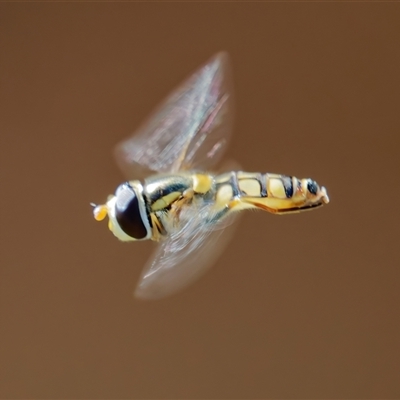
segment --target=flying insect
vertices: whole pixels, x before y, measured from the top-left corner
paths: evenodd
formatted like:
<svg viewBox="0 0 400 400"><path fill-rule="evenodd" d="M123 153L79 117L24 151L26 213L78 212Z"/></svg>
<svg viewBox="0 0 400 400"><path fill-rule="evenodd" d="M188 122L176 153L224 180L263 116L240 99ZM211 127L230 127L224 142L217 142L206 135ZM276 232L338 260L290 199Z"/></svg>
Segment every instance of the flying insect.
<svg viewBox="0 0 400 400"><path fill-rule="evenodd" d="M228 144L232 129L233 99L229 61L227 53L218 53L171 93L134 135L117 145L116 158L120 167L132 180L122 183L103 205L95 205L93 211L95 219L100 221L108 217L108 228L121 241L133 241L152 240L158 243L157 248L145 267L135 293L137 297L148 299L162 298L178 291L192 282L213 264L228 242L230 237L228 226L232 223L237 212L246 209L260 209L276 214L289 214L317 208L329 202L326 189L311 179L298 179L293 176L255 172L231 171L219 174L212 172L222 157Z"/></svg>

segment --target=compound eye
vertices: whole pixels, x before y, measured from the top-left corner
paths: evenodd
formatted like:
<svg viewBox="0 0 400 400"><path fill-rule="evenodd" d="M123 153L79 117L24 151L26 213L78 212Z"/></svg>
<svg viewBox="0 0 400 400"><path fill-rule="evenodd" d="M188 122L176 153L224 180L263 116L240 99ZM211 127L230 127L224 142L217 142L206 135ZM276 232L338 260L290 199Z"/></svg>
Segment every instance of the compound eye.
<svg viewBox="0 0 400 400"><path fill-rule="evenodd" d="M147 230L141 215L139 205L139 200L133 188L128 184L124 184L119 187L116 192L116 200L115 207L116 219L121 229L129 236L135 239L144 239L147 235Z"/></svg>
<svg viewBox="0 0 400 400"><path fill-rule="evenodd" d="M312 180L308 180L307 187L308 190L311 194L316 195L319 189L319 188L318 184L314 181Z"/></svg>

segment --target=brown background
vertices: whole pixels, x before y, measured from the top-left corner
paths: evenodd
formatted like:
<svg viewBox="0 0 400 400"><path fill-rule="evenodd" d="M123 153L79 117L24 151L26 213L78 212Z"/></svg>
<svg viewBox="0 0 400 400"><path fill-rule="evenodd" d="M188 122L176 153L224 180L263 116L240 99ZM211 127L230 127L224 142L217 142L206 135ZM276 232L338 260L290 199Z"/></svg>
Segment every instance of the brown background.
<svg viewBox="0 0 400 400"><path fill-rule="evenodd" d="M200 398L281 397L302 398L400 398L399 308L400 250L399 238L400 14L399 4L345 3L203 3L191 4L22 3L0 5L1 159L1 398ZM152 243L123 244L114 239L104 224L93 221L89 201L101 202L124 179L112 158L112 146L128 135L173 87L218 50L230 52L234 73L237 111L234 136L228 157L237 159L248 171L276 172L313 177L328 188L332 204L319 211L280 218L262 212L245 214L233 241L214 269L181 294L158 302L140 302L131 297L141 269L151 250Z"/></svg>

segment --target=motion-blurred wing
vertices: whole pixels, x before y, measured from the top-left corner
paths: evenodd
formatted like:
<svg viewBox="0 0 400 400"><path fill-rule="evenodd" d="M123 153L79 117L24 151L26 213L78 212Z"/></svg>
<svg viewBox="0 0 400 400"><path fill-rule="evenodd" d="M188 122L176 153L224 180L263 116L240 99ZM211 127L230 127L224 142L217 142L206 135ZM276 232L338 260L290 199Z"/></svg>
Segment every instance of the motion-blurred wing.
<svg viewBox="0 0 400 400"><path fill-rule="evenodd" d="M226 53L218 53L167 97L154 113L138 130L133 136L122 142L116 147L116 157L119 165L129 178L138 178L146 170L157 172L173 172L183 169L208 169L216 164L220 160L230 137L232 125L232 89L228 57Z"/></svg>
<svg viewBox="0 0 400 400"><path fill-rule="evenodd" d="M144 299L156 299L168 296L182 289L194 281L210 267L211 267L231 239L234 229L225 229L227 225L233 222L234 217L230 216L216 223L205 223L213 216L212 205L204 204L200 206L192 205L183 209L180 218L180 224L169 237L159 244L157 249L145 267L135 293L136 297Z"/></svg>

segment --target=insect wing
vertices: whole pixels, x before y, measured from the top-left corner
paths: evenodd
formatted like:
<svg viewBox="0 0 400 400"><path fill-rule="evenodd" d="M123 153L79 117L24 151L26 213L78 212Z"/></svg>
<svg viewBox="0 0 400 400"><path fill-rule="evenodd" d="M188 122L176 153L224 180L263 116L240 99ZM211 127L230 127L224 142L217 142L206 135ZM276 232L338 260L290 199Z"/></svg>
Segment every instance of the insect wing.
<svg viewBox="0 0 400 400"><path fill-rule="evenodd" d="M116 152L117 163L129 178L140 178L146 171L161 172L174 172L184 169L209 169L217 164L225 150L229 140L232 128L233 102L230 68L227 54L222 52L217 54L172 92L147 121L138 130L133 136L117 145Z"/></svg>
<svg viewBox="0 0 400 400"><path fill-rule="evenodd" d="M135 293L136 297L144 299L156 299L168 296L182 289L194 281L208 269L213 264L229 242L233 234L233 229L224 229L233 222L234 217L230 216L215 223L205 222L213 217L212 205L203 204L202 206L190 206L182 209L179 225L167 239L159 244L157 249L145 267Z"/></svg>

